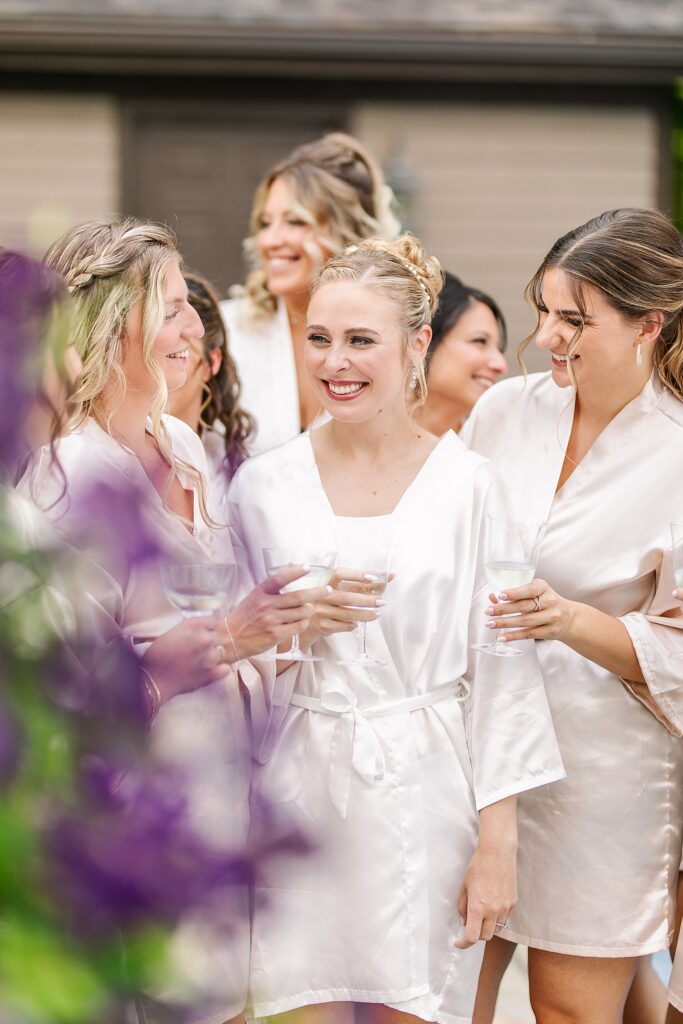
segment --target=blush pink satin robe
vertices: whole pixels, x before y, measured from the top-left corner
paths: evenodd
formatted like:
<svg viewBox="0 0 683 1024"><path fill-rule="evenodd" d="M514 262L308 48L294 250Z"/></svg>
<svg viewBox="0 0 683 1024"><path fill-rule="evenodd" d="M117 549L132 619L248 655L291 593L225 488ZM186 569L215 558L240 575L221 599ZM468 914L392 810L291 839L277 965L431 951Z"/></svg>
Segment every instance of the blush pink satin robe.
<svg viewBox="0 0 683 1024"><path fill-rule="evenodd" d="M516 515L549 519L537 571L559 594L620 618L628 630L647 683L635 684L619 678L557 641L537 641L536 645L568 778L520 796L519 901L504 937L537 948L568 954L609 957L638 956L668 947L671 940L683 818L683 663L669 656L683 649L683 614L674 597L669 525L683 511L683 404L653 375L641 393L610 422L559 492L555 492L573 419L574 391L557 387L548 373L508 379L492 388L477 404L463 431L464 440L476 451L495 461Z"/></svg>

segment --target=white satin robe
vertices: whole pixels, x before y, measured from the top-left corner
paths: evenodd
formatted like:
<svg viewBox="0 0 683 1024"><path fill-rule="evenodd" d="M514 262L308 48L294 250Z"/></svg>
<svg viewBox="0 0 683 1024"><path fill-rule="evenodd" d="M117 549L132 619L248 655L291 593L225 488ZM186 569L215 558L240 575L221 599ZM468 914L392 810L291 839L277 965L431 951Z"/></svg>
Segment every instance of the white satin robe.
<svg viewBox="0 0 683 1024"><path fill-rule="evenodd" d="M177 767L184 773L183 790L188 800L192 823L205 840L227 851L243 852L247 836L250 759L247 718L235 671L228 679L176 697L162 706L152 725L150 739L156 753L170 768ZM79 549L83 543L71 500L96 479L137 489L147 524L169 561L230 561L232 549L227 529L213 530L202 519L195 482L179 468L178 476L184 488L194 490L194 537L182 522L167 512L137 458L90 419L80 429L58 440L55 451L66 480L66 492L61 498L65 482L52 463L48 447L39 452L30 473L22 483L22 491L40 506L72 545ZM213 1009L193 1018L202 1024L219 1024L243 1010L248 976L249 942L249 917L246 891L237 891L230 907L232 934L229 940L202 924L187 919L175 935L173 950L181 977L211 999ZM109 551L100 548L87 552L102 568L100 593L92 595L117 623L122 632L143 646L178 623L182 617L164 595L158 565L138 567L128 574L118 558L115 538ZM207 475L202 443L189 426L170 416L164 417L175 455ZM240 677L249 689L255 713L264 704L260 677L248 662L239 663ZM109 526L115 535L116 521Z"/></svg>
<svg viewBox="0 0 683 1024"><path fill-rule="evenodd" d="M279 298L275 314L254 312L249 297L224 300L220 306L228 337L229 350L236 364L241 385L241 405L255 418L256 428L246 444L251 455L266 451L297 436L301 431L298 385L291 332L285 302ZM321 413L312 426L317 426L329 418L325 413Z"/></svg>
<svg viewBox="0 0 683 1024"><path fill-rule="evenodd" d="M647 684L628 683L558 642L540 641L536 644L568 778L560 783L525 794L519 800L519 900L504 937L541 949L577 955L615 957L647 954L669 946L674 920L674 896L680 861L683 807L683 663L668 656L683 649L683 615L674 597L669 522L680 518L683 501L683 405L654 375L640 394L613 419L555 496L573 419L574 391L557 387L548 373L502 381L483 396L462 431L467 444L496 463L516 515L549 519L536 573L560 594L620 618L629 632Z"/></svg>
<svg viewBox="0 0 683 1024"><path fill-rule="evenodd" d="M335 551L335 527L358 531L384 523L394 532L396 577L389 585L381 620L367 624L368 651L388 663L368 670L337 665L337 659L356 650L356 637L347 633L316 640L312 650L325 660L290 668L273 682L270 724L255 785L286 808L318 847L312 855L278 860L258 882L255 900L251 987L253 1020L308 1004L347 1000L389 1004L430 1021L452 1024L470 1023L483 943L463 952L453 946L461 930L457 901L464 873L477 843L479 809L512 794L556 780L564 774L532 645L527 643L525 656L511 661L474 655L469 644L484 631L481 600L470 612L482 565L481 537L484 514L501 506L491 467L450 432L443 437L390 516L357 519L335 517L322 487L308 434L246 462L236 473L229 496L231 524L249 553L256 579L264 575L262 547L322 542Z"/></svg>

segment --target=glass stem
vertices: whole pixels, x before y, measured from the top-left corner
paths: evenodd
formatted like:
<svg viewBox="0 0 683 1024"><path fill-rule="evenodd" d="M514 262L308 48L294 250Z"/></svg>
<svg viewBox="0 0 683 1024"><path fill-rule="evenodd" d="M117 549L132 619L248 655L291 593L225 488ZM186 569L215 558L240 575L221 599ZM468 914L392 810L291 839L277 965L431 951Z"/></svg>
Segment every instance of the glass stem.
<svg viewBox="0 0 683 1024"><path fill-rule="evenodd" d="M288 653L294 655L301 655L302 653L299 643L299 634L295 633L292 637L291 647Z"/></svg>
<svg viewBox="0 0 683 1024"><path fill-rule="evenodd" d="M358 623L358 627L360 644L360 653L364 659L367 655L366 647L367 637L367 623L363 621Z"/></svg>

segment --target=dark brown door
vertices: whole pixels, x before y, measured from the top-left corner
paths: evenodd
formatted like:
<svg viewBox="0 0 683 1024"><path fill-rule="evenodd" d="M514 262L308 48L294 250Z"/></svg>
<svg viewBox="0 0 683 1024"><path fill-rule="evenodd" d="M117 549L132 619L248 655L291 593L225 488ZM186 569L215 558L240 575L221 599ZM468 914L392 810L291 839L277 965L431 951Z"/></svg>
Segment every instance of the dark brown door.
<svg viewBox="0 0 683 1024"><path fill-rule="evenodd" d="M340 125L340 112L270 107L234 110L221 105L208 109L206 103L168 104L135 104L127 110L124 155L124 210L132 215L169 224L176 233L186 264L207 276L224 295L230 285L244 281L245 271L241 243L247 234L253 191L266 170L294 147Z"/></svg>

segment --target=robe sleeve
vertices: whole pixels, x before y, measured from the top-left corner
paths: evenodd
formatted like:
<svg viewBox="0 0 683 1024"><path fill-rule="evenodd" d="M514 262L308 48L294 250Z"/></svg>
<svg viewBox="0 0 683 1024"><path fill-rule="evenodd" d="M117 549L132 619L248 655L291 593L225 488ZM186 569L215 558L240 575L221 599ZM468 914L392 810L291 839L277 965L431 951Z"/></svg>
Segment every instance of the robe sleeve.
<svg viewBox="0 0 683 1024"><path fill-rule="evenodd" d="M272 651L260 656L238 662L237 666L241 682L247 694L252 735L252 749L254 757L263 764L267 759L280 724L273 698L276 685L282 690L283 676L295 675L291 669L276 678L276 663ZM227 496L226 509L233 549L239 572L239 588L238 601L244 599L266 574L254 557L250 557L246 525L250 520L250 503L256 500L246 467L242 467L232 480Z"/></svg>
<svg viewBox="0 0 683 1024"><path fill-rule="evenodd" d="M486 463L479 472L477 486L486 486L479 507L479 518L472 528L477 586L470 612L468 664L465 680L471 688L466 706L468 742L472 767L476 806L478 810L507 797L563 778L565 772L554 729L534 640L513 643L524 653L516 657L498 657L472 650L472 643L493 641L495 631L485 628L485 610L489 602L484 570L486 514L506 516L506 505L492 467Z"/></svg>
<svg viewBox="0 0 683 1024"><path fill-rule="evenodd" d="M674 588L672 553L670 549L663 552L658 572L655 593L647 609L642 612L632 612L620 617L631 639L646 683L622 680L625 685L673 735L683 736L683 606L671 595Z"/></svg>

